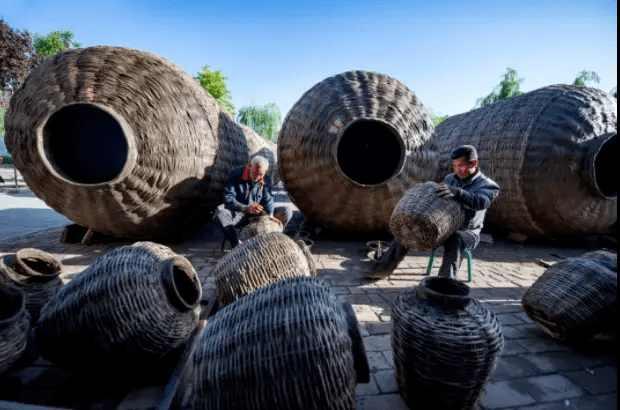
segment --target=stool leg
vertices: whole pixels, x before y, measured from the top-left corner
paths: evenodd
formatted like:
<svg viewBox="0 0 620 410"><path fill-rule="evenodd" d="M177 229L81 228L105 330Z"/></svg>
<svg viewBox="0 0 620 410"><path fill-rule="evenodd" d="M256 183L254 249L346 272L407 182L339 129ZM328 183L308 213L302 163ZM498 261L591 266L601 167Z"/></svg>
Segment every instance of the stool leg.
<svg viewBox="0 0 620 410"><path fill-rule="evenodd" d="M430 274L432 271L434 263L435 258L435 254L438 248L436 248L432 250L431 253L428 266L427 265L426 275L430 275Z"/></svg>
<svg viewBox="0 0 620 410"><path fill-rule="evenodd" d="M468 269L468 282L471 282L472 280L472 257L471 253L467 248L465 251L467 257Z"/></svg>

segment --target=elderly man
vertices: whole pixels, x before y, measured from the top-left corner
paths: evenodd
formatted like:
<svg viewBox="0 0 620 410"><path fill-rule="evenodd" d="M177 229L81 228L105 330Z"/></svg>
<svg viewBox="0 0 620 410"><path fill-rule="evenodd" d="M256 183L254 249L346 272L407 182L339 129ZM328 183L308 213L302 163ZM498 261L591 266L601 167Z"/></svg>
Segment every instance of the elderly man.
<svg viewBox="0 0 620 410"><path fill-rule="evenodd" d="M220 205L214 214L214 220L220 227L233 248L240 244L235 228L247 225L251 216L268 215L274 220L279 220L285 228L292 216L292 210L287 207L275 207L272 192L272 185L271 178L266 173L269 167L269 163L267 159L261 156L254 156L246 167L233 168L230 172L224 190L224 204Z"/></svg>
<svg viewBox="0 0 620 410"><path fill-rule="evenodd" d="M499 193L499 186L480 171L476 149L470 145L465 145L456 149L451 155L453 172L446 176L443 182L437 186L437 193L443 197L453 198L460 202L465 214L465 220L458 230L443 243L444 253L442 265L439 271L439 276L455 278L462 262L465 249L474 249L479 243L486 212ZM380 278L390 275L393 271L404 258L409 249L405 247L398 240L394 240L391 246L382 259L377 262L373 268L373 278Z"/></svg>

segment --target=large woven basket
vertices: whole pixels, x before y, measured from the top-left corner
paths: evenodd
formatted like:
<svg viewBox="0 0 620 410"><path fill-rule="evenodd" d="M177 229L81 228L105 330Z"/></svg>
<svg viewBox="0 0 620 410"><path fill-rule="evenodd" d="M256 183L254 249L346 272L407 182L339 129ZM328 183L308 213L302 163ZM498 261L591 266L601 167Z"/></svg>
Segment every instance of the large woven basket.
<svg viewBox="0 0 620 410"><path fill-rule="evenodd" d="M327 284L314 278L287 278L258 290L221 310L208 322L198 342L193 358L193 372L196 391L194 402L194 409L278 410L311 409L354 409L356 383L358 379L353 350L361 345L361 354L365 355L361 338L351 337L357 330L357 321L342 304ZM350 323L356 328L352 333L349 328Z"/></svg>
<svg viewBox="0 0 620 410"><path fill-rule="evenodd" d="M431 152L421 153L418 149L432 134L434 127L428 111L418 98L401 82L386 75L364 71L349 71L328 78L315 85L296 102L284 120L278 140L278 162L279 172L291 200L307 218L315 221L325 228L353 232L370 232L388 229L390 216L398 200L413 183L430 180L436 166Z"/></svg>
<svg viewBox="0 0 620 410"><path fill-rule="evenodd" d="M598 255L586 255L555 263L543 273L525 293L522 300L523 309L530 318L553 337L569 342L584 340L598 333L617 327L617 271L612 270L598 259Z"/></svg>
<svg viewBox="0 0 620 410"><path fill-rule="evenodd" d="M36 327L37 346L44 357L60 366L73 371L99 371L122 368L124 374L145 374L158 364L158 360L185 344L199 322L201 286L190 262L167 247L149 242L138 242L133 245L119 248L103 256L64 286L60 288L56 294L44 307Z"/></svg>
<svg viewBox="0 0 620 410"><path fill-rule="evenodd" d="M618 161L617 138L617 100L606 92L593 88L564 85L555 85L546 87L449 118L438 126L427 148L432 152L439 151L441 159L435 181L441 181L449 171L451 152L460 145L469 144L477 148L482 171L499 184L501 192L487 213L487 219L504 228L530 236L564 239L597 233L613 224L617 219L617 186L615 165Z"/></svg>
<svg viewBox="0 0 620 410"><path fill-rule="evenodd" d="M30 321L30 317L25 307L26 299L24 294L20 289L5 282L0 282L0 375L9 370L14 369L16 364L27 351L29 336L31 332Z"/></svg>
<svg viewBox="0 0 620 410"><path fill-rule="evenodd" d="M219 260L213 271L218 298L221 306L225 306L257 289L286 278L306 276L316 276L316 269L311 253L302 240L296 241L281 233L273 232L258 236L243 242L229 253Z"/></svg>
<svg viewBox="0 0 620 410"><path fill-rule="evenodd" d="M239 235L240 240L244 241L254 237L260 235L272 232L283 232L283 224L279 221L273 221L269 215L264 215L262 216L254 217L250 218L250 223L244 227L241 231Z"/></svg>
<svg viewBox="0 0 620 410"><path fill-rule="evenodd" d="M392 310L393 326L391 339L397 376L401 395L412 410L422 404L429 409L476 409L484 386L490 378L503 348L504 341L501 327L495 315L470 296L469 286L450 278L430 277L424 279L418 286L409 288L398 296Z"/></svg>
<svg viewBox="0 0 620 410"><path fill-rule="evenodd" d="M434 181L416 185L408 190L398 203L392 214L390 221L390 228L395 238L399 240L408 248L420 250L429 250L448 239L460 226L464 219L464 214L459 203L453 199L440 197L436 192L437 185Z"/></svg>
<svg viewBox="0 0 620 410"><path fill-rule="evenodd" d="M248 161L248 148L242 129L192 77L166 59L144 51L118 47L98 46L62 52L40 65L13 96L5 118L6 144L16 166L33 192L48 205L81 226L112 236L139 239L150 239L193 227L222 202L223 188L230 170Z"/></svg>
<svg viewBox="0 0 620 410"><path fill-rule="evenodd" d="M24 248L13 254L9 254L0 258L0 282L5 279L24 292L26 299L26 308L30 315L33 324L38 320L39 314L42 307L56 292L59 287L63 285L63 281L60 277L62 270L62 263L57 258L50 254L41 250L32 248Z"/></svg>

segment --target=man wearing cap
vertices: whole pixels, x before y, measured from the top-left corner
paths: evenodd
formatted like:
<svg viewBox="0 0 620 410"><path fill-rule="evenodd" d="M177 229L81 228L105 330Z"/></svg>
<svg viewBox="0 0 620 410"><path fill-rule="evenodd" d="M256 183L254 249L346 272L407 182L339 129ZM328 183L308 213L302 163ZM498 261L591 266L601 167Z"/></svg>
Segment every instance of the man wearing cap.
<svg viewBox="0 0 620 410"><path fill-rule="evenodd" d="M443 243L444 249L443 261L439 271L439 276L455 278L462 262L465 249L473 250L479 243L481 230L483 225L486 212L499 193L499 185L480 171L476 148L470 145L463 145L455 150L451 156L453 173L448 174L441 184L437 185L437 192L441 197L453 198L459 202L465 214L464 222L455 233ZM377 279L389 276L403 259L409 250L399 240L394 240L389 249L373 267L372 272L372 278Z"/></svg>

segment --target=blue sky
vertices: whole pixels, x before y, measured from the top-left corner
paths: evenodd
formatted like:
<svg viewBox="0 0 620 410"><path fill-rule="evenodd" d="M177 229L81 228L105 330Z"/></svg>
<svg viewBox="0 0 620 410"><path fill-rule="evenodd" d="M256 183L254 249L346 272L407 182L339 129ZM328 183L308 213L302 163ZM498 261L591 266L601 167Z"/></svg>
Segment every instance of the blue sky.
<svg viewBox="0 0 620 410"><path fill-rule="evenodd" d="M401 80L437 115L454 115L471 109L478 98L490 93L508 67L514 67L523 81L520 90L527 92L550 84L571 83L581 70L596 71L602 83L591 85L608 91L617 84L617 1L551 1L547 0L521 1L365 1L219 1L101 0L96 2L67 0L0 0L0 16L13 28L43 34L60 29L71 29L82 46L115 45L146 50L166 58L194 76L204 63L225 73L236 110L245 105L275 102L284 116L305 91L331 75L357 69L380 72Z"/></svg>

